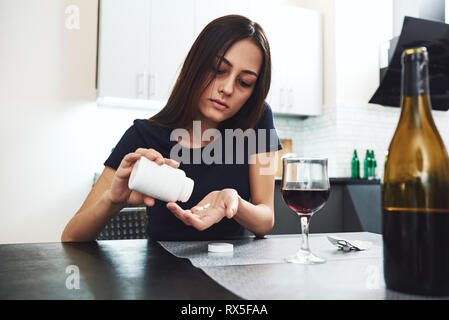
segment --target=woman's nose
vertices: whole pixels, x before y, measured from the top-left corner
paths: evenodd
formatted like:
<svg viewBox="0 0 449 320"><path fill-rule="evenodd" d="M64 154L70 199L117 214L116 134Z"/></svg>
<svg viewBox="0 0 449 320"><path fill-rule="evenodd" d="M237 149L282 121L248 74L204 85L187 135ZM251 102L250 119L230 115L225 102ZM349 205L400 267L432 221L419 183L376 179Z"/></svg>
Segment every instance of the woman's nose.
<svg viewBox="0 0 449 320"><path fill-rule="evenodd" d="M222 80L222 81L220 84L219 91L224 93L224 94L229 96L230 95L233 93L234 86L234 82L233 77L229 76Z"/></svg>

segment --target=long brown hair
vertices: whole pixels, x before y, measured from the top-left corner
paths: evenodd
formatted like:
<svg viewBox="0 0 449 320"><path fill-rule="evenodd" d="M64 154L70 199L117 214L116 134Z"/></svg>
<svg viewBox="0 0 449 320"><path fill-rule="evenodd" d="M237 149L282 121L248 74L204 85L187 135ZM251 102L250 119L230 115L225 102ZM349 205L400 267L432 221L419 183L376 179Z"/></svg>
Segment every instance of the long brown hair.
<svg viewBox="0 0 449 320"><path fill-rule="evenodd" d="M263 58L261 68L252 94L243 106L235 115L219 124L219 130L228 128L233 129L240 128L244 130L254 127L264 111L264 102L269 90L271 81L271 58L269 44L265 34L260 25L243 16L237 15L227 15L214 20L207 25L198 36L188 54L169 98L166 106L149 120L164 126L174 128L185 128L191 125L202 93L215 78L217 66L217 57L223 57L231 46L238 41L244 39L251 39L262 51Z"/></svg>

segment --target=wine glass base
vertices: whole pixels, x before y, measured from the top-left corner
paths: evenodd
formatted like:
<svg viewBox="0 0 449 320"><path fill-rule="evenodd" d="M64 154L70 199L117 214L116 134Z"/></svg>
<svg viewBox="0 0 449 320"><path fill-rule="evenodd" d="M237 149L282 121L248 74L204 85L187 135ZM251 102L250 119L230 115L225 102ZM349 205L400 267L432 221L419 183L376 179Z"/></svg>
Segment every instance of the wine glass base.
<svg viewBox="0 0 449 320"><path fill-rule="evenodd" d="M300 250L295 254L286 258L285 257L285 261L289 263L306 264L321 264L326 262L326 260L316 255L309 251Z"/></svg>

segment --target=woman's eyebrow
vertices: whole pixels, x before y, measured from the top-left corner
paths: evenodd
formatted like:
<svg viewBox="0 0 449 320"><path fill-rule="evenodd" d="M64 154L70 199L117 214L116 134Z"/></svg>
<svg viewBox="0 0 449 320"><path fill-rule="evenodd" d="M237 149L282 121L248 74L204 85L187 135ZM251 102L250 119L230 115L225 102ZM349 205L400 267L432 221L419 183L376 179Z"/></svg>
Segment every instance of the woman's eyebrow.
<svg viewBox="0 0 449 320"><path fill-rule="evenodd" d="M220 61L221 60L229 66L232 67L234 66L224 57L219 57ZM252 75L256 77L258 77L257 73L254 72L250 70L243 70L242 72Z"/></svg>

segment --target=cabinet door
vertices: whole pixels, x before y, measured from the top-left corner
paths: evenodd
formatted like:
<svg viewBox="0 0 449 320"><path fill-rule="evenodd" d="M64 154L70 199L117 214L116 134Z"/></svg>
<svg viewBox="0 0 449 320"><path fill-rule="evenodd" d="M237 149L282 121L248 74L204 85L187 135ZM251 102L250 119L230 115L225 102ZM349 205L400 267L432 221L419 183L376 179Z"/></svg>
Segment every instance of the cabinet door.
<svg viewBox="0 0 449 320"><path fill-rule="evenodd" d="M224 11L224 1L216 0L212 1L208 0L195 0L195 33L198 35L204 28L208 23L217 18L223 15Z"/></svg>
<svg viewBox="0 0 449 320"><path fill-rule="evenodd" d="M195 30L198 35L206 25L210 22L219 17L232 14L247 16L250 12L249 7L249 0L195 0Z"/></svg>
<svg viewBox="0 0 449 320"><path fill-rule="evenodd" d="M101 1L100 24L99 55L99 79L98 83L99 89L99 96L104 97L137 98L145 98L144 78L143 74L148 70L149 66L148 62L149 46L149 32L150 2L143 0L134 0L131 7L127 2L120 0L109 0L105 1Z"/></svg>
<svg viewBox="0 0 449 320"><path fill-rule="evenodd" d="M148 77L148 99L153 100L167 100L179 73L183 63L196 37L194 30L195 26L194 21L194 8L192 1L178 0L152 0L151 5L150 42L150 51L148 57L151 65Z"/></svg>
<svg viewBox="0 0 449 320"><path fill-rule="evenodd" d="M278 4L274 1L268 0L259 1L251 0L250 5L251 13L250 18L259 23L265 31L270 45L272 60L272 79L270 91L267 98L274 112L281 113L304 115L317 115L321 113L322 101L322 47L321 18L319 13L294 6Z"/></svg>
<svg viewBox="0 0 449 320"><path fill-rule="evenodd" d="M272 66L271 86L266 100L270 105L274 113L275 112L279 112L278 90L272 89L279 87L278 82L280 82L280 75L278 61L282 61L282 43L279 39L278 34L278 30L275 25L279 22L277 16L272 14L278 9L278 5L275 1L269 0L250 0L250 13L249 18L258 23L264 31L267 37L270 47Z"/></svg>
<svg viewBox="0 0 449 320"><path fill-rule="evenodd" d="M282 84L281 89L283 89L285 96L284 103L280 111L285 113L307 115L317 115L321 114L323 98L322 69L322 37L321 18L319 13L313 11L291 6L281 6L281 17L289 22L285 24L285 30L292 30L289 32L284 32L281 36L285 58L281 61L286 63L281 68L287 82Z"/></svg>

